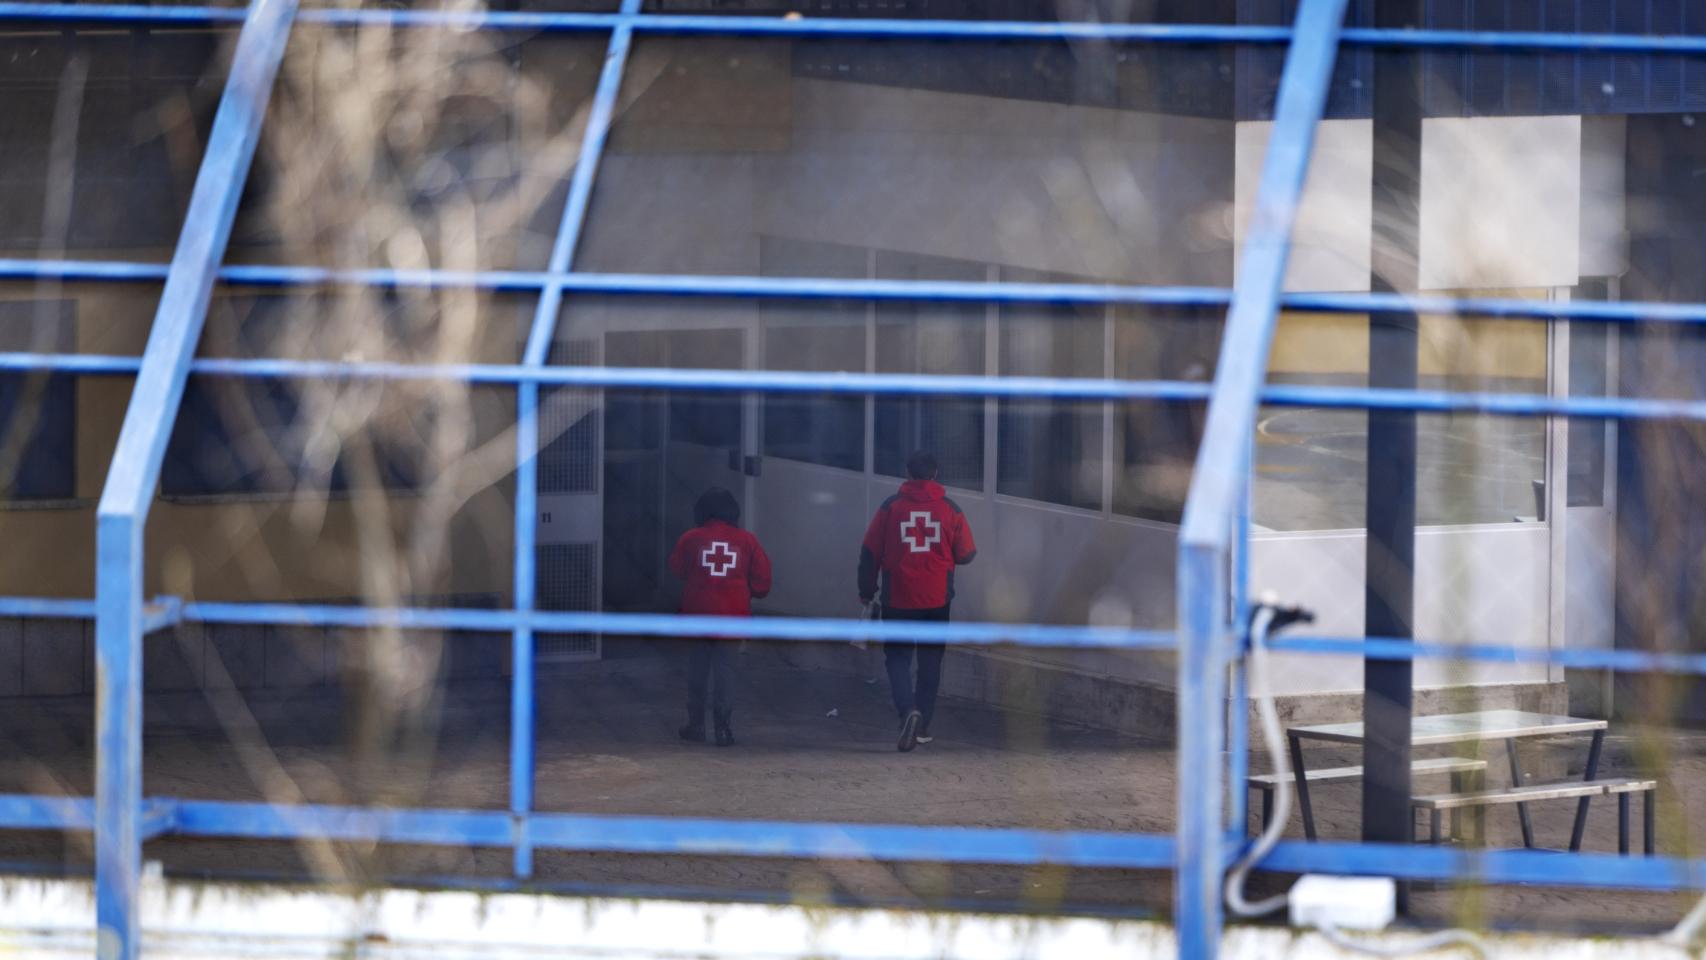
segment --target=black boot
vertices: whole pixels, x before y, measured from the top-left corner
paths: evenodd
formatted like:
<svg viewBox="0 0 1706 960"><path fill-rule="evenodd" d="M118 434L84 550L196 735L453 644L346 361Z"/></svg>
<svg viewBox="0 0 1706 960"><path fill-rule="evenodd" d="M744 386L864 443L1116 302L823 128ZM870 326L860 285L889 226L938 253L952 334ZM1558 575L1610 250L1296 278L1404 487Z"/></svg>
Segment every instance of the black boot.
<svg viewBox="0 0 1706 960"><path fill-rule="evenodd" d="M706 732L703 721L689 723L679 729L678 734L683 741L702 743L706 742Z"/></svg>
<svg viewBox="0 0 1706 960"><path fill-rule="evenodd" d="M720 747L734 746L735 740L730 723L730 714L724 714L715 718L715 744Z"/></svg>

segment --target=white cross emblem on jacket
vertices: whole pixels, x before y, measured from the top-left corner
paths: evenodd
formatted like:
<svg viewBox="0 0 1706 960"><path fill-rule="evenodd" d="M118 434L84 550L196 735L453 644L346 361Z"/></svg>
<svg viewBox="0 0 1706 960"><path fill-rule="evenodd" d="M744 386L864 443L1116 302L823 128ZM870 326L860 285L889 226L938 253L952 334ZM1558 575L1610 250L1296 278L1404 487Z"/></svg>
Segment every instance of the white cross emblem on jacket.
<svg viewBox="0 0 1706 960"><path fill-rule="evenodd" d="M941 525L927 511L913 511L908 520L900 525L900 537L907 545L909 552L917 553L928 552L933 545L941 542L942 534Z"/></svg>
<svg viewBox="0 0 1706 960"><path fill-rule="evenodd" d="M725 541L714 541L701 554L701 563L713 577L726 577L738 562L738 555Z"/></svg>

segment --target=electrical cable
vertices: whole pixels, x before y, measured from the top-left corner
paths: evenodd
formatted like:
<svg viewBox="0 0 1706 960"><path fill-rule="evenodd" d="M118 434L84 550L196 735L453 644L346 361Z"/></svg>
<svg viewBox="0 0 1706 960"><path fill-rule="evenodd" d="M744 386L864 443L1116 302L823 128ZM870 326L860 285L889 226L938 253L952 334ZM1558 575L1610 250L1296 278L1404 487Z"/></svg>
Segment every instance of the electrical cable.
<svg viewBox="0 0 1706 960"><path fill-rule="evenodd" d="M1292 778L1277 709L1268 684L1268 635L1293 623L1313 621L1313 613L1298 607L1282 607L1265 597L1252 612L1248 658L1250 696L1255 702L1264 742L1272 762L1276 783L1273 816L1264 831L1228 872L1224 888L1228 909L1241 918L1261 917L1284 908L1289 902L1289 891L1252 904L1245 898L1243 889L1249 873L1278 843L1288 821L1292 804ZM1324 937L1343 949L1378 957L1406 957L1452 947L1463 947L1481 958L1488 955L1487 943L1468 930L1445 930L1399 944L1377 944L1353 939L1337 928L1325 926L1318 928ZM1706 923L1706 902L1696 912L1700 914L1693 930Z"/></svg>

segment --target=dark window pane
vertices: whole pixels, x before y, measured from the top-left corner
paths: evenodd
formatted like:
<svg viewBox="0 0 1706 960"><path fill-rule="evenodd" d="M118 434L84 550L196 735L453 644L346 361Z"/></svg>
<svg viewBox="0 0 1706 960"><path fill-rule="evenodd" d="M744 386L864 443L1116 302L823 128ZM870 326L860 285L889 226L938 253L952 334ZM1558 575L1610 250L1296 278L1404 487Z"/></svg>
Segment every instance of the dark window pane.
<svg viewBox="0 0 1706 960"><path fill-rule="evenodd" d="M871 308L868 303L851 301L796 301L764 300L758 306L763 335L764 369L819 372L865 372L867 365L865 320ZM866 398L854 395L807 396L769 393L763 395L763 455L852 470L864 470ZM761 269L765 276L861 279L869 276L870 252L860 248L762 236L760 246Z"/></svg>
<svg viewBox="0 0 1706 960"><path fill-rule="evenodd" d="M998 493L1097 510L1102 505L1102 404L1070 401L1001 399L998 403L997 489ZM1002 376L1105 377L1107 309L1099 305L1007 304L1000 308L999 370ZM1059 277L1004 271L1003 278L1019 282L1060 281Z"/></svg>
<svg viewBox="0 0 1706 960"><path fill-rule="evenodd" d="M855 395L804 396L789 394L766 394L764 398L764 455L858 471L864 468L865 398ZM766 326L766 368L790 370L864 370L866 330L862 325L789 326Z"/></svg>
<svg viewBox="0 0 1706 960"><path fill-rule="evenodd" d="M821 397L769 397L765 407L764 455L856 471L863 469L864 416L864 399L857 397L834 395Z"/></svg>
<svg viewBox="0 0 1706 960"><path fill-rule="evenodd" d="M1097 510L1102 503L1102 405L1067 401L1004 401L1000 408L998 458L998 493Z"/></svg>
<svg viewBox="0 0 1706 960"><path fill-rule="evenodd" d="M45 373L0 373L0 500L65 500L75 496L75 454L76 380L70 376ZM0 352L75 352L76 303L69 300L0 301Z"/></svg>
<svg viewBox="0 0 1706 960"><path fill-rule="evenodd" d="M711 447L739 448L742 442L743 397L731 392L698 392L675 390L667 392L669 413L669 437L671 441ZM676 368L740 370L745 366L744 350L745 332L740 330L711 329L671 331L666 338L665 366Z"/></svg>
<svg viewBox="0 0 1706 960"><path fill-rule="evenodd" d="M976 489L982 486L983 428L983 401L971 398L932 398L925 400L878 398L875 412L875 472L887 476L904 478L906 460L915 450L927 450L935 454L940 466L938 479L945 485Z"/></svg>
<svg viewBox="0 0 1706 960"><path fill-rule="evenodd" d="M939 479L949 485L981 490L983 483L985 401L981 398L877 396L874 421L875 471L885 476L903 477L908 456L920 448L934 453L940 466ZM876 305L876 371L882 373L915 373L945 375L979 375L985 373L985 332L987 308L982 305L920 302L889 302ZM982 279L988 271L980 265L936 258L878 252L875 262L879 279Z"/></svg>
<svg viewBox="0 0 1706 960"><path fill-rule="evenodd" d="M0 38L0 206L0 245L12 256L50 256L122 252L127 259L169 260L222 86L224 65L219 53L235 32L209 29L141 29L117 31L102 27L76 32L20 32Z"/></svg>
<svg viewBox="0 0 1706 960"><path fill-rule="evenodd" d="M1135 401L1115 405L1113 428L1113 509L1118 514L1165 522L1177 522L1182 513L1203 424L1203 404L1162 401ZM1137 307L1115 308L1114 376L1122 379L1203 381L1212 378L1223 315L1213 310L1158 311Z"/></svg>
<svg viewBox="0 0 1706 960"><path fill-rule="evenodd" d="M1576 417L1568 420L1568 468L1566 492L1568 506L1599 506L1604 504L1608 437L1613 423L1600 419ZM1603 324L1572 322L1569 329L1569 392L1571 396L1602 397L1608 393L1608 331Z"/></svg>

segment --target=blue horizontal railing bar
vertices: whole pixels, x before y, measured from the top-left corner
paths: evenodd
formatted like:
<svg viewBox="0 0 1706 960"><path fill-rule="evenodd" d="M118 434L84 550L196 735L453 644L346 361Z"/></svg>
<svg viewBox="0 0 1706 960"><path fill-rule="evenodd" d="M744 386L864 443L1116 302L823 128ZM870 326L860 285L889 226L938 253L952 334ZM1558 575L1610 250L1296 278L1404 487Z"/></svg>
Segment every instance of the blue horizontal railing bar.
<svg viewBox="0 0 1706 960"><path fill-rule="evenodd" d="M1144 42L1275 44L1289 42L1291 30L1284 26L1034 21L914 20L755 16L715 16L680 14L408 10L318 8L301 10L297 23L348 26L436 27L469 30L607 31L626 21L636 30L655 33L694 34L989 39L1108 39ZM242 22L243 9L213 7L158 7L128 4L0 3L0 20L40 20L64 22L118 22L128 24L218 24Z"/></svg>
<svg viewBox="0 0 1706 960"><path fill-rule="evenodd" d="M292 287L327 286L474 288L505 292L537 292L556 282L568 293L591 294L804 299L929 300L968 302L1120 303L1183 306L1225 306L1231 291L1216 287L1057 283L1024 283L693 275L667 275L521 271L474 271L347 269L301 266L242 266L221 267L218 278L227 285ZM37 279L124 282L162 280L166 265L115 261L0 259L0 279Z"/></svg>
<svg viewBox="0 0 1706 960"><path fill-rule="evenodd" d="M988 39L1092 39L1140 42L1286 44L1292 33L1290 26L1019 21L913 20L829 18L549 12L398 10L317 8L300 11L298 23L345 26L431 27L480 30L609 31L626 18L639 33ZM1340 40L1347 45L1637 53L1706 54L1706 37L1662 34L1344 28ZM243 8L153 6L124 4L0 3L0 20L178 25L236 25L243 20Z"/></svg>
<svg viewBox="0 0 1706 960"><path fill-rule="evenodd" d="M1516 849L1500 850L1468 850L1443 846L1363 843L1340 841L1283 841L1259 865L1263 871L1379 876L1413 880L1455 880L1493 884L1523 884L1556 887L1656 890L1706 889L1706 860L1669 857L1635 857L1606 853L1568 853L1561 851Z"/></svg>
<svg viewBox="0 0 1706 960"><path fill-rule="evenodd" d="M1090 868L1164 869L1173 866L1173 840L1168 836L1104 832L1057 832L1028 829L728 820L663 817L539 813L524 819L530 840L537 847L585 852L654 853L756 857L845 859L1000 864L1046 864ZM284 839L311 837L340 840L447 845L508 846L514 841L514 818L508 811L414 810L177 800L175 835Z"/></svg>
<svg viewBox="0 0 1706 960"><path fill-rule="evenodd" d="M594 388L687 390L725 392L828 393L984 396L1098 400L1207 400L1211 387L1201 382L936 375L552 366L541 367L513 364L419 364L308 360L203 358L191 362L190 373L213 376L308 379L440 380L478 384L534 384ZM141 358L66 354L0 353L0 370L112 374L135 373Z"/></svg>
<svg viewBox="0 0 1706 960"><path fill-rule="evenodd" d="M1089 626L978 622L867 621L852 619L760 616L733 621L724 617L665 614L499 610L464 608L384 608L342 605L240 603L186 603L177 614L185 622L259 625L458 630L506 632L521 626L545 632L685 637L738 635L745 638L800 641L913 640L971 645L1007 644L1038 647L1117 649L1171 649L1175 639L1171 631ZM86 619L94 615L93 602L50 600L26 597L0 597L0 617Z"/></svg>
<svg viewBox="0 0 1706 960"><path fill-rule="evenodd" d="M539 292L555 280L570 294L598 295L805 299L1112 304L1222 308L1230 303L1231 289L1218 287L1069 283L1034 283L598 273L527 271L482 271L347 269L305 266L231 265L219 269L219 281L230 286L299 287L346 286L381 288L472 288L503 292ZM1385 293L1292 293L1280 297L1286 309L1343 313L1410 311L1426 315L1452 315L1531 320L1578 320L1613 323L1706 324L1706 303L1551 301L1503 298L1416 296ZM11 259L0 258L0 280L46 279L63 281L144 282L164 280L167 265L142 262Z"/></svg>
<svg viewBox="0 0 1706 960"><path fill-rule="evenodd" d="M1345 45L1421 48L1500 50L1692 54L1706 54L1706 36L1665 34L1524 31L1427 29L1387 29L1362 27L1341 30L1341 40Z"/></svg>
<svg viewBox="0 0 1706 960"><path fill-rule="evenodd" d="M1287 636L1268 640L1267 647L1276 652L1355 656L1381 660L1432 659L1454 659L1487 662L1549 664L1570 667L1687 674L1706 674L1706 655L1625 649L1556 649L1488 644L1406 640L1398 638L1344 638L1301 636Z"/></svg>
<svg viewBox="0 0 1706 960"><path fill-rule="evenodd" d="M1407 410L1425 413L1476 413L1511 416L1554 416L1649 420L1706 420L1706 400L1609 397L1553 397L1533 394L1329 387L1298 385L1270 385L1261 392L1261 403L1292 407Z"/></svg>
<svg viewBox="0 0 1706 960"><path fill-rule="evenodd" d="M47 830L69 830L88 831L94 828L94 802L92 797L61 797L36 795L0 794L0 829Z"/></svg>
<svg viewBox="0 0 1706 960"><path fill-rule="evenodd" d="M539 846L609 852L895 860L998 864L1049 864L1086 868L1164 869L1174 866L1174 842L1171 836L1105 832L1069 832L948 826L787 823L658 817L547 815L531 817L527 829Z"/></svg>
<svg viewBox="0 0 1706 960"><path fill-rule="evenodd" d="M209 623L509 631L523 625L537 632L582 633L678 637L737 636L754 639L803 641L912 640L973 645L1007 644L1044 647L1137 649L1167 649L1173 647L1173 633L1104 627L976 622L925 623L921 622L763 616L732 621L726 617L667 614L537 611L522 613L506 610L407 608L388 609L348 606L227 603L189 603L183 609L184 620Z"/></svg>
<svg viewBox="0 0 1706 960"><path fill-rule="evenodd" d="M824 373L780 371L532 366L512 364L431 364L251 358L201 358L192 362L191 373L212 376L311 379L441 380L479 384L537 384L591 388L679 390L728 392L934 395L1016 397L1062 400L1137 400L1202 401L1209 398L1213 385L1200 382L907 374ZM1706 421L1706 400L1609 397L1554 397L1535 394L1407 390L1279 384L1263 387L1259 399L1263 404L1293 407L1414 410L1418 412ZM72 354L0 353L0 370L120 375L137 372L141 358Z"/></svg>
<svg viewBox="0 0 1706 960"><path fill-rule="evenodd" d="M378 841L407 844L507 847L515 841L515 820L507 810L402 809L178 800L174 830L176 835L240 837L254 839L318 838L345 841Z"/></svg>
<svg viewBox="0 0 1706 960"><path fill-rule="evenodd" d="M1706 324L1706 304L1635 301L1548 301L1501 298L1416 296L1388 293L1287 293L1282 298L1282 305L1288 309L1316 312L1354 313L1409 312L1425 315L1442 315L1531 320L1576 320L1612 323Z"/></svg>
<svg viewBox="0 0 1706 960"><path fill-rule="evenodd" d="M0 598L0 617L39 619L93 619L96 609L94 600L41 598L9 596Z"/></svg>
<svg viewBox="0 0 1706 960"><path fill-rule="evenodd" d="M94 829L94 802L92 797L75 797L11 794L0 794L0 829L59 831L90 831ZM177 800L168 798L150 798L144 801L143 833L146 838L172 833L176 825Z"/></svg>
<svg viewBox="0 0 1706 960"><path fill-rule="evenodd" d="M375 608L351 606L236 603L188 603L180 607L175 618L190 622L298 626L393 627L404 629L455 629L500 632L522 626L553 632L597 632L635 636L705 636L728 630L727 619L666 614L547 612L520 615L510 611L464 608ZM843 641L877 639L925 639L972 645L989 644L1081 648L1171 649L1175 633L1102 627L957 622L944 625L838 619L759 617L741 622L739 635L762 639L813 641ZM1276 652L1370 657L1377 659L1454 659L1509 663L1536 663L1637 672L1706 674L1706 655L1642 650L1559 649L1382 638L1293 636L1270 639L1269 647ZM93 601L0 596L0 617L86 619L94 615Z"/></svg>

